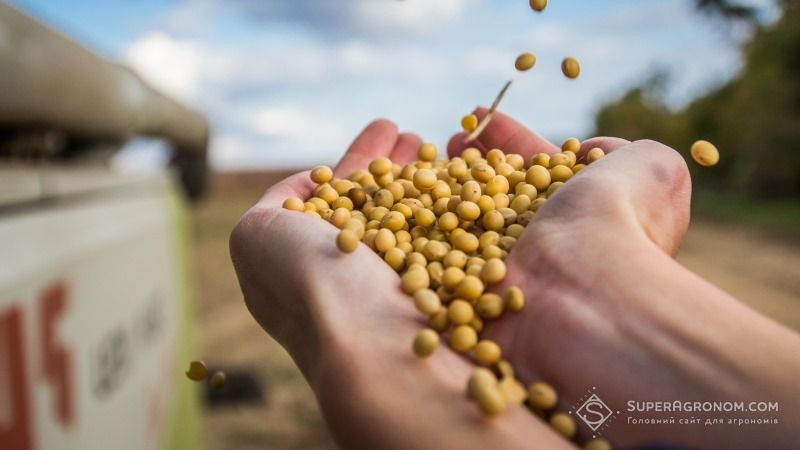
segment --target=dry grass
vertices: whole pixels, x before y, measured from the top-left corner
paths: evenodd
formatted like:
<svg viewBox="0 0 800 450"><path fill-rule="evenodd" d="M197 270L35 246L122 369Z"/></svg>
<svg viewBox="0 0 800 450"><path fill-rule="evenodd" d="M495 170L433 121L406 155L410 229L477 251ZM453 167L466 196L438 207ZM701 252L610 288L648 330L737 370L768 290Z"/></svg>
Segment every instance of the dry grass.
<svg viewBox="0 0 800 450"><path fill-rule="evenodd" d="M312 449L333 447L311 391L285 351L259 328L245 308L230 262L227 245L228 234L242 213L257 200L267 186L282 178L286 173L219 174L214 181L214 191L211 197L192 211L193 274L199 306L197 320L203 331L198 342L201 354L210 364L251 367L266 387L264 404L210 410L204 415L207 450L256 449ZM784 239L778 240L752 228L697 222L692 225L679 259L685 265L747 303L792 328L800 331L800 246Z"/></svg>

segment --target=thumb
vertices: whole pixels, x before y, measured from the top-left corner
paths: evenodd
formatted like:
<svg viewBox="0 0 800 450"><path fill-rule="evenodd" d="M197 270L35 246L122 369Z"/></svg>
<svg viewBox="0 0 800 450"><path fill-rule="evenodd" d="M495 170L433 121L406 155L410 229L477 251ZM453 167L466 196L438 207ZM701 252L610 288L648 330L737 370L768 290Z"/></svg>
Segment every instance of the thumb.
<svg viewBox="0 0 800 450"><path fill-rule="evenodd" d="M690 212L691 180L686 163L679 153L663 144L646 139L623 145L585 169L554 195L553 200L562 206L544 204L537 219L544 221L555 219L559 221L567 220L576 225L589 224L596 229L598 219L611 219L600 226L630 226L640 231L651 241L670 255L676 255L689 223Z"/></svg>

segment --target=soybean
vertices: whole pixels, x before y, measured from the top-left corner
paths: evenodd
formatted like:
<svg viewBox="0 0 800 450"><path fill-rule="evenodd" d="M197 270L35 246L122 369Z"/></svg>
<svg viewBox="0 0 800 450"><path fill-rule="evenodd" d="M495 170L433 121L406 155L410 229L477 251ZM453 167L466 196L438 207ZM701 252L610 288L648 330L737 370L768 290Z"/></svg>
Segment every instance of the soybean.
<svg viewBox="0 0 800 450"><path fill-rule="evenodd" d="M515 68L519 71L526 71L530 69L534 66L536 62L536 58L534 54L527 52L519 55L515 62Z"/></svg>
<svg viewBox="0 0 800 450"><path fill-rule="evenodd" d="M703 166L708 167L716 165L719 160L719 151L714 145L707 141L703 140L698 140L691 146L690 153L695 162Z"/></svg>

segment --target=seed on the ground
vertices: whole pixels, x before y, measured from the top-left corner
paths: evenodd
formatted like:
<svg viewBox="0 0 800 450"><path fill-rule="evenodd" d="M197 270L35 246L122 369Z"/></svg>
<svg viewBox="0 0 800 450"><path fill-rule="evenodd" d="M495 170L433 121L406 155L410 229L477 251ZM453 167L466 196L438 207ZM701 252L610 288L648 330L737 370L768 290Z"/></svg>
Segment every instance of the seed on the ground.
<svg viewBox="0 0 800 450"><path fill-rule="evenodd" d="M190 362L189 369L185 373L188 378L194 381L201 381L205 379L207 375L207 370L206 365L201 361L198 360Z"/></svg>
<svg viewBox="0 0 800 450"><path fill-rule="evenodd" d="M556 390L550 385L544 382L533 382L528 389L528 400L531 406L539 410L546 411L553 409L557 405L558 397Z"/></svg>
<svg viewBox="0 0 800 450"><path fill-rule="evenodd" d="M221 389L224 385L226 381L226 376L224 372L218 371L213 374L209 380L209 385L212 389L216 390Z"/></svg>
<svg viewBox="0 0 800 450"><path fill-rule="evenodd" d="M356 232L350 229L342 229L337 236L336 243L339 250L345 253L351 253L355 251L357 247L360 240Z"/></svg>
<svg viewBox="0 0 800 450"><path fill-rule="evenodd" d="M718 149L711 143L704 140L697 140L691 147L690 153L693 159L699 164L706 167L714 166L718 163L720 155Z"/></svg>
<svg viewBox="0 0 800 450"><path fill-rule="evenodd" d="M532 68L536 64L536 59L535 55L529 52L519 54L515 62L515 68L519 71L526 71Z"/></svg>
<svg viewBox="0 0 800 450"><path fill-rule="evenodd" d="M289 197L283 202L282 207L288 210L303 212L305 208L305 205L303 201L296 197Z"/></svg>
<svg viewBox="0 0 800 450"><path fill-rule="evenodd" d="M476 115L472 114L469 114L462 117L461 122L462 129L467 132L473 132L477 127L478 123L478 119Z"/></svg>
<svg viewBox="0 0 800 450"><path fill-rule="evenodd" d="M547 4L547 0L530 0L530 6L534 11L539 12L543 11L546 8Z"/></svg>
<svg viewBox="0 0 800 450"><path fill-rule="evenodd" d="M314 183L321 184L329 182L333 176L333 172L331 168L327 166L321 165L313 168L310 174L310 178Z"/></svg>
<svg viewBox="0 0 800 450"><path fill-rule="evenodd" d="M480 364L488 366L495 364L501 360L501 350L499 345L493 341L489 340L482 340L475 346L474 353L476 359Z"/></svg>
<svg viewBox="0 0 800 450"><path fill-rule="evenodd" d="M458 325L467 325L474 317L474 310L471 304L463 300L453 300L448 307L448 317L451 323Z"/></svg>
<svg viewBox="0 0 800 450"><path fill-rule="evenodd" d="M566 57L562 62L562 71L565 76L571 79L574 79L578 77L580 73L580 65L578 61L573 57Z"/></svg>
<svg viewBox="0 0 800 450"><path fill-rule="evenodd" d="M477 333L473 328L467 325L458 325L451 330L449 341L451 346L456 352L464 353L472 349L477 344Z"/></svg>
<svg viewBox="0 0 800 450"><path fill-rule="evenodd" d="M575 422L568 414L559 412L552 415L549 421L551 426L560 434L567 439L571 439L575 436L577 429Z"/></svg>
<svg viewBox="0 0 800 450"><path fill-rule="evenodd" d="M513 312L521 311L524 307L525 301L524 295L521 289L516 286L512 286L507 290L505 300L505 304L506 308Z"/></svg>
<svg viewBox="0 0 800 450"><path fill-rule="evenodd" d="M437 332L431 329L424 329L417 334L413 342L413 350L416 355L423 358L432 354L438 346L439 340L439 336Z"/></svg>

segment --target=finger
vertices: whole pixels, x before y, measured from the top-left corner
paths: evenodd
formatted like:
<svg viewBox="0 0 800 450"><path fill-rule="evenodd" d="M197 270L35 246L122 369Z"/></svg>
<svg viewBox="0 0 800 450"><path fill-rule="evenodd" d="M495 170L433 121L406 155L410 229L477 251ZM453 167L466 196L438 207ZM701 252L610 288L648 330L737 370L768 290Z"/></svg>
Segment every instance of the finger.
<svg viewBox="0 0 800 450"><path fill-rule="evenodd" d="M398 137L398 132L397 127L393 122L383 119L379 119L369 124L353 142L334 170L335 176L340 177L345 177L351 175L354 171L366 168L370 161L379 157L388 157L394 148Z"/></svg>
<svg viewBox="0 0 800 450"><path fill-rule="evenodd" d="M410 163L416 159L419 149L422 144L422 139L414 133L403 133L400 134L390 155L390 158L393 162L402 166Z"/></svg>
<svg viewBox="0 0 800 450"><path fill-rule="evenodd" d="M448 143L447 150L449 157L453 157L460 156L465 149L471 147L478 148L484 155L488 150L478 141L474 141L468 143L464 141L468 134L464 131L453 136Z"/></svg>
<svg viewBox="0 0 800 450"><path fill-rule="evenodd" d="M310 171L307 170L290 176L269 188L262 196L256 206L268 208L280 208L285 200L290 197L297 197L305 201L307 199L311 197L315 184L310 178Z"/></svg>
<svg viewBox="0 0 800 450"><path fill-rule="evenodd" d="M600 137L596 137L588 139L582 142L577 157L578 160L582 160L586 153L593 148L601 148L606 154L610 153L619 148L631 143L631 142L625 139L613 137L607 137L604 136Z"/></svg>
<svg viewBox="0 0 800 450"><path fill-rule="evenodd" d="M479 136L477 140L487 149L498 148L507 153L516 153L521 155L526 159L538 153L555 153L561 150L558 147L504 113L495 111L491 120L486 128ZM479 107L473 112L481 121L489 111L485 108Z"/></svg>

